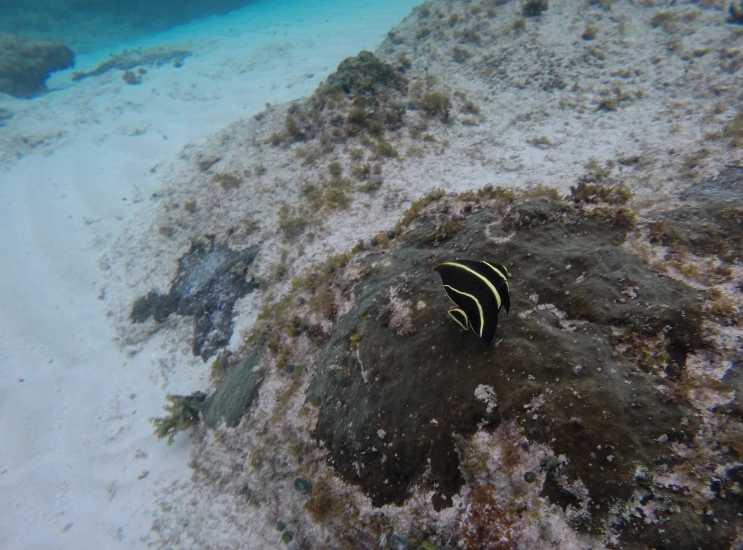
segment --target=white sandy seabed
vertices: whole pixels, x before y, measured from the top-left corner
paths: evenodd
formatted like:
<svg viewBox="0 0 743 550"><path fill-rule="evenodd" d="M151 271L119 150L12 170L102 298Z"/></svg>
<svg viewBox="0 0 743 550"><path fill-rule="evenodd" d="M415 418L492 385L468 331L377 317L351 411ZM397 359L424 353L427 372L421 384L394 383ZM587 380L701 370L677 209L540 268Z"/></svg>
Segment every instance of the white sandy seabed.
<svg viewBox="0 0 743 550"><path fill-rule="evenodd" d="M140 353L129 356L114 343L115 332L108 319L100 260L102 250L136 220L149 218L147 197L161 187L157 167L175 156L187 143L197 143L240 117L260 111L266 102L283 102L309 94L343 58L377 46L391 28L418 2L409 0L379 0L363 2L285 0L250 5L234 13L197 22L121 48L149 47L163 42L193 52L180 69L169 65L149 70L140 86L125 85L118 70L72 83L71 71L54 75L48 84L55 92L29 101L2 98L1 104L15 114L0 131L0 219L4 241L0 251L0 513L0 547L4 550L35 549L140 548L153 520L157 492L188 476L188 437L179 437L171 447L154 438L148 418L160 415L166 393L191 392L203 386L208 374L201 361L163 345L164 337L154 336ZM76 70L90 70L109 55L108 51L78 56ZM175 362L180 366L172 377L163 373Z"/></svg>

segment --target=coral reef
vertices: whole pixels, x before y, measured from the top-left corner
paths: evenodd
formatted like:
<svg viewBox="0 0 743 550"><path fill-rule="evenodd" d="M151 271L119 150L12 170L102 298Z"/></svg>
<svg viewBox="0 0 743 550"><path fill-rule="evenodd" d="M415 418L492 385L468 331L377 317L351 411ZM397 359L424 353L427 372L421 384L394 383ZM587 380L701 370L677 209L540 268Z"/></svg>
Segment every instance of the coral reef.
<svg viewBox="0 0 743 550"><path fill-rule="evenodd" d="M739 258L740 202L739 165L743 117L735 111L735 79L743 61L734 32L721 40L719 5L591 2L565 3L527 18L524 2L425 2L389 34L375 54L350 58L308 99L271 107L215 137L210 146L188 157L189 168L219 162L219 171L244 175L245 182L225 193L206 192L211 174L197 173L187 190L172 188L179 204L198 199L193 214L169 208L165 226L212 232L237 245L246 243L236 228L265 208L272 212L248 242L262 242L275 263L264 267L263 309L250 334L218 368L225 380L210 400L220 414L195 436L194 466L206 494L244 496L255 517L225 506L235 533L256 533L279 544L285 530L297 548L618 548L729 548L743 540L741 532L741 369L743 282ZM430 267L450 257L493 259L511 270L512 307L490 349L447 319L449 303ZM271 169L261 181L252 170L257 160ZM571 31L566 41L552 31L562 24ZM172 524L194 516L189 507Z"/></svg>
<svg viewBox="0 0 743 550"><path fill-rule="evenodd" d="M678 195L685 205L663 213L658 221L653 222L651 240L664 246L676 257L689 253L702 257L716 256L726 265L737 265L743 256L743 239L732 239L731 235L740 235L743 230L743 211L740 198L743 194L743 185L738 174L739 170L732 169L713 182L706 182L690 188Z"/></svg>
<svg viewBox="0 0 743 550"><path fill-rule="evenodd" d="M518 195L491 188L454 197L438 193L414 208L382 247L344 256L314 269L281 304L271 304L249 340L251 365L216 391L235 391L238 377L247 380L249 399L240 398L229 414L216 393L208 398L237 424L252 403L256 385L281 365L293 365L286 398L268 398L280 412L306 383L314 437L323 453L311 450L304 436L289 444L303 447L302 472L330 469L346 483L360 487L374 507L409 506L423 493L434 511L457 506L456 520L434 530L414 525L407 534L421 544L432 537L466 548L517 548L537 519L526 511L550 504L565 512L575 532L621 541L622 547L694 548L706 544L723 547L737 536L733 522L707 522L706 517L734 518L743 508L738 495L742 428L732 391L741 378L727 348L714 335L719 320L705 308L705 290L655 271L647 258L625 245L674 211L617 223L615 203L628 200L623 189L589 187L584 183L565 199L547 188ZM490 348L446 319L447 300L431 270L438 261L457 257L486 258L505 263L511 273L512 315L503 320L494 346ZM734 213L741 205L737 173L715 193L691 189L709 200L700 207L683 206L686 216L740 224ZM314 504L314 516L338 515L325 499ZM456 230L442 234L438 229L449 220L456 221ZM699 373L708 367L723 373L714 380ZM735 249L735 237L716 235ZM354 525L354 517L346 515L342 530ZM719 249L701 248L699 254L717 253ZM358 547L371 547L357 539Z"/></svg>
<svg viewBox="0 0 743 550"><path fill-rule="evenodd" d="M345 59L307 101L295 102L286 116L283 136L276 136L276 142L294 143L309 140L321 134L325 135L324 141L330 143L343 142L349 137L362 132L380 136L385 130L396 130L401 128L405 109L401 102L407 88L407 81L400 70L380 60L372 52L362 51L356 56Z"/></svg>
<svg viewBox="0 0 743 550"><path fill-rule="evenodd" d="M0 33L0 92L6 93L19 98L28 98L46 91L45 82L52 72L67 69L74 65L74 52L61 41L47 40L34 40L30 38L13 34Z"/></svg>
<svg viewBox="0 0 743 550"><path fill-rule="evenodd" d="M483 421L496 425L503 419L522 422L530 438L551 442L557 452L570 457L567 476L583 479L597 507L629 496L632 464L658 459L656 438L672 430L684 441L693 433L693 419L688 430L678 430L683 417L694 418L693 411L679 404L654 405L659 391L625 358L614 356L612 329L644 335L666 330L665 341L675 368L680 369L691 351L705 347L700 328L699 295L691 289L653 274L638 257L616 251L628 232L600 214L589 215L562 201L535 198L514 202L501 220L504 204L466 217L458 231L432 242L428 236L439 233L440 220L430 217L406 235L403 243L385 255L385 267L365 266L370 274L355 287L355 306L335 325L318 359L318 372L309 389L310 398L320 407L316 433L331 451L335 468L347 479L361 485L376 505L404 502L410 483L419 484L425 471L445 502L462 487L452 433L471 435ZM521 313L503 325L494 353L483 348L480 342L454 330L440 310L447 304L429 270L436 262L459 256L466 243L467 257L507 262L519 294L511 306ZM378 298L391 288L396 299L423 305L408 309L412 329L400 334L384 301ZM472 399L479 384L497 388L498 414L487 414L485 406ZM610 469L601 472L589 452L599 446L607 447L617 457ZM626 287L642 287L642 300L620 300ZM646 413L654 416L654 426L646 431L634 430ZM347 347L352 333L360 340L357 351ZM585 421L580 431L570 419L579 414ZM377 430L383 429L387 436L374 445ZM509 239L496 247L488 237ZM506 365L529 365L513 373ZM634 377L641 379L629 387L624 381ZM538 406L523 408L534 400L543 402ZM556 383L567 376L570 385ZM357 365L365 365L365 377ZM620 430L618 419L628 426Z"/></svg>

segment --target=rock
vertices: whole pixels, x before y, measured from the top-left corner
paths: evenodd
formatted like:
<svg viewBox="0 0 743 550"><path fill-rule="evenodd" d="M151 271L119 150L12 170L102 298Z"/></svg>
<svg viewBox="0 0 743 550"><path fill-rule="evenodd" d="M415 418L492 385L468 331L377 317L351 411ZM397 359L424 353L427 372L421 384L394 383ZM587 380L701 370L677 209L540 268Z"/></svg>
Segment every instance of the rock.
<svg viewBox="0 0 743 550"><path fill-rule="evenodd" d="M303 494L307 494L311 491L312 487L312 483L308 480L302 478L296 477L294 483L294 487Z"/></svg>
<svg viewBox="0 0 743 550"><path fill-rule="evenodd" d="M289 359L310 384L306 396L312 407L318 461L326 461L346 487L355 484L384 516L387 504L416 506L425 513L452 505L454 495L463 496L454 533L445 532L455 546L478 548L529 513L501 495L491 480L501 476L533 483L544 475L539 495L566 512L571 527L585 534L616 537L627 548L726 548L735 540L743 503L738 490L743 478L740 460L743 411L733 390L743 388L742 361L737 308L726 325L719 324L713 290L666 277L656 268L646 242L648 224L665 221L669 230L692 236L696 228L734 222L743 204L736 174L723 174L718 187L682 206L684 217L656 210L634 226L634 215L617 217L617 204L599 199L571 201L550 193L515 196L490 188L464 199L436 194L399 224L395 241L333 259L310 270L253 334L254 345L267 347L264 365L270 369ZM489 259L506 265L511 273L511 315L502 314L494 343L486 348L473 332L459 330L445 312L451 306L432 267L449 258ZM337 494L323 489L319 480L309 499L316 520L328 525L331 517L338 522L337 535L357 529L359 516L344 516ZM700 255L722 250L723 266L735 261L740 231L717 234L724 247L699 246ZM723 290L739 304L740 275L728 276ZM678 241L671 257L695 256L683 247L694 246L696 237ZM497 408L476 398L483 385L497 393ZM422 534L420 525L403 534L419 547ZM527 457L545 456L538 477ZM352 541L363 548L368 532L358 528ZM653 501L653 509L638 515L637 505ZM299 319L308 319L309 329L300 333L296 329ZM407 502L410 487L415 487L416 503ZM501 461L489 461L490 451L500 452ZM270 451L286 443L270 441Z"/></svg>
<svg viewBox="0 0 743 550"><path fill-rule="evenodd" d="M591 216L572 202L545 198L526 198L505 206L484 208L468 216L456 233L439 242L431 240L442 220L433 215L403 237L399 248L366 256L367 275L354 289L355 306L336 322L318 361L318 372L309 389L309 399L320 408L315 435L324 442L337 473L348 482L359 484L375 506L404 503L410 486L421 482L437 490L436 507L448 506L463 484L453 434L472 435L484 419L493 428L504 418L524 426L528 438L551 445L555 453L569 457L562 474L581 479L598 507L631 496L633 464L665 459L655 439L666 432L679 442L689 441L698 424L694 410L687 403L659 398L667 381L636 368L635 355L645 338L662 334L671 376L678 376L689 353L707 346L701 333L700 292L651 271L642 260L621 247L628 230L595 210ZM460 331L447 318L448 299L431 269L437 262L456 257L487 258L506 265L512 274L511 316L502 315L494 347L486 348L473 333ZM403 336L390 325L390 288L398 296L428 307L410 309L408 321L413 329ZM482 384L496 388L499 406L488 415L485 405L474 398L476 388ZM590 454L601 444L617 458L604 470L594 467ZM621 300L629 286L642 289L639 299ZM379 429L386 431L385 446L375 445ZM579 431L571 420L579 411L584 424ZM614 347L626 341L629 351L619 356ZM556 490L545 494L562 503L564 497ZM356 352L349 347L352 335L359 344ZM574 365L591 365L576 375ZM528 296L539 296L537 306Z"/></svg>
<svg viewBox="0 0 743 550"><path fill-rule="evenodd" d="M375 97L380 91L392 86L402 89L407 86L406 80L398 74L391 65L378 59L373 53L364 50L354 57L348 57L341 62L335 72L330 74L325 83L328 88L346 94L355 96L360 95L369 98Z"/></svg>
<svg viewBox="0 0 743 550"><path fill-rule="evenodd" d="M642 488L649 489L652 485L652 474L645 468L641 468L636 472L634 480L637 486Z"/></svg>
<svg viewBox="0 0 743 550"><path fill-rule="evenodd" d="M405 538L395 534L393 534L390 539L390 550L408 550L409 546L409 541Z"/></svg>
<svg viewBox="0 0 743 550"><path fill-rule="evenodd" d="M548 470L553 470L557 468L559 464L558 459L553 455L548 455L542 462L542 467Z"/></svg>
<svg viewBox="0 0 743 550"><path fill-rule="evenodd" d="M158 46L147 49L124 50L98 65L95 69L85 72L75 72L72 80L79 80L90 77L102 75L111 70L120 70L130 74L132 82L125 80L129 83L141 83L141 78L133 73L132 69L147 67L157 67L168 64L180 67L186 58L192 55L191 51L175 49L165 46Z"/></svg>
<svg viewBox="0 0 743 550"><path fill-rule="evenodd" d="M35 37L54 36L62 39L77 51L100 49L120 42L136 42L139 37L155 34L197 18L222 15L241 8L255 0L133 0L125 2L113 2L106 0L25 0L2 2L2 16L0 20L0 31L23 34Z"/></svg>
<svg viewBox="0 0 743 550"><path fill-rule="evenodd" d="M237 426L252 404L258 396L258 391L263 381L264 376L262 371L254 369L260 358L260 350L256 348L251 354L229 370L217 390L207 397L202 408L202 419L209 427L216 427L223 417L226 421L227 425L231 427Z"/></svg>
<svg viewBox="0 0 743 550"><path fill-rule="evenodd" d="M13 34L0 33L0 91L19 98L27 98L44 93L47 89L45 84L49 75L53 72L70 68L74 65L74 52L61 41L49 40L34 40L30 38Z"/></svg>
<svg viewBox="0 0 743 550"><path fill-rule="evenodd" d="M729 263L739 262L743 256L743 239L730 239L731 235L743 233L743 208L741 201L743 190L742 169L736 168L727 170L713 182L706 182L693 186L678 197L685 202L682 206L663 213L651 225L651 241L670 248L669 261L689 252L699 256L717 256Z"/></svg>
<svg viewBox="0 0 743 550"><path fill-rule="evenodd" d="M133 323L143 322L151 318L161 323L171 314L194 316L194 332L193 353L206 360L227 345L232 334L232 312L235 302L258 287L257 283L246 280L247 271L257 255L259 248L253 247L237 252L224 245L216 244L212 237L205 243L192 243L190 250L180 258L178 271L167 295L161 295L153 291L135 301L130 316Z"/></svg>

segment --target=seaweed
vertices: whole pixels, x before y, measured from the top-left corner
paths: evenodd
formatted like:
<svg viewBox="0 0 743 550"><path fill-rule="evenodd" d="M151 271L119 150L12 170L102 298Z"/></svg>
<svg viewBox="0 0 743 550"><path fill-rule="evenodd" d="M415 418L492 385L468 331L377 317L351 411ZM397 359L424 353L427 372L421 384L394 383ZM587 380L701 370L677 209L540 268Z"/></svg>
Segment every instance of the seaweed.
<svg viewBox="0 0 743 550"><path fill-rule="evenodd" d="M590 41L595 39L598 33L598 28L592 25L588 25L580 37L584 40Z"/></svg>
<svg viewBox="0 0 743 550"><path fill-rule="evenodd" d="M181 395L167 394L166 399L169 403L162 408L169 413L168 416L156 418L150 420L155 427L155 434L159 439L168 438L168 445L172 444L176 434L181 431L185 431L199 422L201 409L206 398L206 394L200 391L187 395Z"/></svg>
<svg viewBox="0 0 743 550"><path fill-rule="evenodd" d="M676 29L675 25L678 17L673 12L666 10L658 10L650 20L650 25L654 28L662 27L667 32L672 32Z"/></svg>
<svg viewBox="0 0 743 550"><path fill-rule="evenodd" d="M575 202L582 202L590 204L597 204L601 203L623 205L631 198L632 194L628 188L623 186L616 187L604 185L597 183L590 183L586 181L580 181L577 186L570 186L571 194Z"/></svg>
<svg viewBox="0 0 743 550"><path fill-rule="evenodd" d="M439 116L443 122L447 122L449 119L452 103L449 95L437 91L424 93L421 100L420 107L430 116Z"/></svg>

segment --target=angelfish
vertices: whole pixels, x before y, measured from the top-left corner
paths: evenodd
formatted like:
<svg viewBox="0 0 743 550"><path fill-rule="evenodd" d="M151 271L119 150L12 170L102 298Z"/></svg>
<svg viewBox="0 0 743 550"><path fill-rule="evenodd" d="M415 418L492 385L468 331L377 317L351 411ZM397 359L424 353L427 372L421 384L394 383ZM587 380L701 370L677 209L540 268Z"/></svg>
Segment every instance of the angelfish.
<svg viewBox="0 0 743 550"><path fill-rule="evenodd" d="M449 310L448 315L464 330L470 329L482 339L486 346L492 342L498 325L498 317L500 310L504 307L508 315L510 307L509 285L508 281L509 273L503 265L483 261L458 260L441 263L432 269L440 274L447 296L459 307Z"/></svg>

